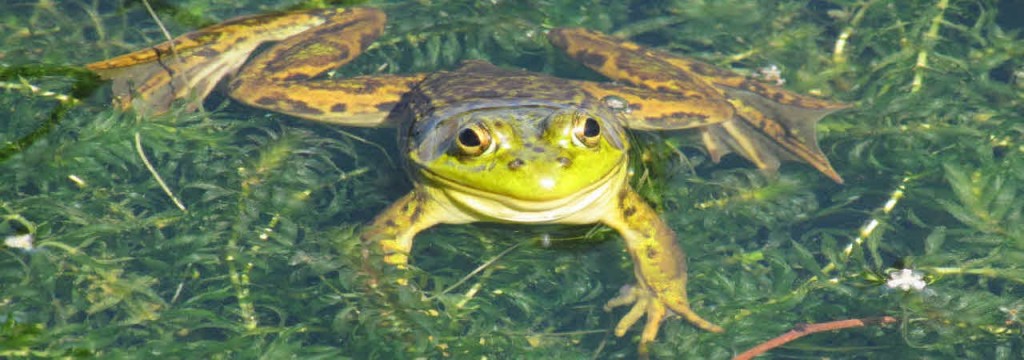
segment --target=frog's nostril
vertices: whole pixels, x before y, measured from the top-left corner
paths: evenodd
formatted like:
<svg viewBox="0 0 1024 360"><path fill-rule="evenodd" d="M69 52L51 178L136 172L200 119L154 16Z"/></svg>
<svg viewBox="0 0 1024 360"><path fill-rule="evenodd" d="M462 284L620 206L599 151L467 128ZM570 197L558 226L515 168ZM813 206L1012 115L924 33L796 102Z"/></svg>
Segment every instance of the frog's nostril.
<svg viewBox="0 0 1024 360"><path fill-rule="evenodd" d="M516 170L522 167L525 163L522 159L516 158L508 163L508 168L511 170Z"/></svg>
<svg viewBox="0 0 1024 360"><path fill-rule="evenodd" d="M559 157L555 159L559 164L561 167L566 168L572 165L572 160L566 157L562 156Z"/></svg>

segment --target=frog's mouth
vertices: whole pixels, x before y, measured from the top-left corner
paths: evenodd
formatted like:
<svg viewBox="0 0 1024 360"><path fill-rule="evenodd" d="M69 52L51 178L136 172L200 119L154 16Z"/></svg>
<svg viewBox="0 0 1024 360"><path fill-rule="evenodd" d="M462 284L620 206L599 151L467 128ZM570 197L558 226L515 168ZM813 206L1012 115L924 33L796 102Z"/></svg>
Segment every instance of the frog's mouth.
<svg viewBox="0 0 1024 360"><path fill-rule="evenodd" d="M529 192L509 194L484 190L440 175L424 167L420 173L424 178L425 190L452 212L458 212L474 220L521 223L565 223L580 224L596 222L609 211L609 207L614 205L616 196L622 191L626 183L626 166L622 163L596 180L568 194L545 194L544 190L543 178L539 179L538 189L536 193ZM523 197L524 193L531 195Z"/></svg>

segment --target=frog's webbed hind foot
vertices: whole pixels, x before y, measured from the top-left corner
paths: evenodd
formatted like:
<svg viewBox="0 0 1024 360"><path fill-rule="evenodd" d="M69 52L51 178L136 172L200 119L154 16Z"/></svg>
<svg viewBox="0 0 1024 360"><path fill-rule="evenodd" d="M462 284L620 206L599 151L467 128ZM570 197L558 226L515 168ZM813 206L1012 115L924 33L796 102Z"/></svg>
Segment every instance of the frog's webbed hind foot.
<svg viewBox="0 0 1024 360"><path fill-rule="evenodd" d="M838 183L844 183L819 147L815 130L817 122L823 117L843 107L817 108L804 107L772 101L759 94L739 89L727 89L723 89L730 96L729 100L736 110L737 117L728 121L700 128L702 140L713 161L718 162L723 155L734 152L753 162L759 169L771 173L778 169L782 160L805 162Z"/></svg>

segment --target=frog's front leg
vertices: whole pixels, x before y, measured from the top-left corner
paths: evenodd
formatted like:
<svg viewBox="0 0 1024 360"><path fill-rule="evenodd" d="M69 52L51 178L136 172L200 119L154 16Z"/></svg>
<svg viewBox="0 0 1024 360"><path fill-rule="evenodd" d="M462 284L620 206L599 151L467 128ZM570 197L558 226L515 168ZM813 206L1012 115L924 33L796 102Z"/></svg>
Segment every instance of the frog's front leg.
<svg viewBox="0 0 1024 360"><path fill-rule="evenodd" d="M610 215L602 220L606 225L618 231L625 240L627 249L633 260L637 284L629 288L624 288L622 294L607 303L606 309L624 305L633 304L632 308L620 321L615 330L617 336L623 336L627 330L643 316L647 314L647 321L642 334L640 348L642 353L646 353L646 345L656 338L661 322L669 310L681 316L694 325L702 329L713 332L723 332L722 328L703 319L690 308L686 291L687 277L685 255L677 244L675 233L658 217L657 213L632 190L627 188L620 194L618 208L622 210Z"/></svg>
<svg viewBox="0 0 1024 360"><path fill-rule="evenodd" d="M403 269L408 263L408 257L412 247L415 235L421 231L439 223L441 212L436 203L431 201L421 189L417 188L390 205L388 209L381 213L366 227L361 235L361 239L364 245L363 253L364 261L369 260L371 254L379 251L386 263Z"/></svg>

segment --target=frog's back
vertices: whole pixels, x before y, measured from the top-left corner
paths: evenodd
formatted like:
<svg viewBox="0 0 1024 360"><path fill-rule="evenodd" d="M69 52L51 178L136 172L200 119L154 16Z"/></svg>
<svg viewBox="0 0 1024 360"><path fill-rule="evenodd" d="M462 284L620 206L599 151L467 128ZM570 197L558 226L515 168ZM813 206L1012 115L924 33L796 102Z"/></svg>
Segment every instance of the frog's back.
<svg viewBox="0 0 1024 360"><path fill-rule="evenodd" d="M523 129L543 126L538 123L547 117L542 114L570 108L587 108L596 102L573 85L571 81L540 74L501 68L483 61L471 60L463 63L458 69L448 72L443 71L429 75L406 95L391 116L395 116L394 123L399 124L401 142L410 150L425 142L436 143L428 148L444 148L442 142L451 139L458 130L480 116L515 118L509 122Z"/></svg>
<svg viewBox="0 0 1024 360"><path fill-rule="evenodd" d="M450 72L440 72L430 75L411 91L407 98L413 117L419 120L440 116L451 116L461 112L487 108L525 106L546 106L562 108L570 106L587 107L594 101L568 80L535 73L500 68L484 61L466 61L460 68Z"/></svg>

